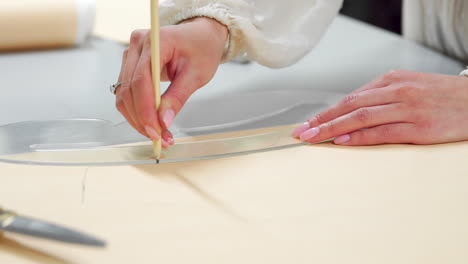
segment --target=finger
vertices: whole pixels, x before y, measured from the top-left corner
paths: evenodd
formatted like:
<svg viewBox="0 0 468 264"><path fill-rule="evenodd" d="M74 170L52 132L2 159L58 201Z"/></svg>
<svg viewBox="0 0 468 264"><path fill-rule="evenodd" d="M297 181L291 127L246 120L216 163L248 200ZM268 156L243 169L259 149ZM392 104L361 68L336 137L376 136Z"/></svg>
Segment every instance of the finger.
<svg viewBox="0 0 468 264"><path fill-rule="evenodd" d="M130 86L133 75L135 71L136 66L142 53L143 43L145 39L145 30L137 30L132 33L129 47L127 50L127 54L125 59L125 63L123 71L121 72L122 76L122 86Z"/></svg>
<svg viewBox="0 0 468 264"><path fill-rule="evenodd" d="M116 96L118 101L121 101L124 106L126 110L126 115L124 115L127 120L133 127L139 131L143 131L141 126L137 121L137 119L134 113L135 112L134 110L132 94L129 87L122 87L121 89L117 91ZM118 110L122 113L122 111Z"/></svg>
<svg viewBox="0 0 468 264"><path fill-rule="evenodd" d="M120 71L118 79L119 83L120 82L122 81L123 75L125 68L126 63L127 61L128 53L129 49L127 48L126 48L123 53L122 60L121 68Z"/></svg>
<svg viewBox="0 0 468 264"><path fill-rule="evenodd" d="M153 140L159 139L161 135L161 127L158 120L156 112L155 104L154 91L152 79L151 64L151 45L150 40L148 37L144 42L143 50L135 69L131 83L134 109L136 118L144 129Z"/></svg>
<svg viewBox="0 0 468 264"><path fill-rule="evenodd" d="M418 136L415 128L415 125L410 123L395 123L391 124L387 124L371 128L364 130L360 130L338 137L334 141L334 143L339 145L354 146L364 146L384 144L392 144L413 143Z"/></svg>
<svg viewBox="0 0 468 264"><path fill-rule="evenodd" d="M178 34L166 34L170 32L171 28L166 28L165 30L161 29L161 81L171 81L170 85L164 94L162 95L161 102L158 113L159 120L161 120L161 124L165 129L169 128L177 114L195 90L196 90L205 84L200 83L199 70L204 70L190 67L189 62L185 59L181 57L177 58L174 47L181 44L177 38Z"/></svg>
<svg viewBox="0 0 468 264"><path fill-rule="evenodd" d="M185 67L185 69L182 69L171 83L171 84L163 95L162 98L161 103L158 114L162 124L165 129L169 128L177 114L185 104L191 95L201 86L197 80L196 72L189 70L189 67Z"/></svg>
<svg viewBox="0 0 468 264"><path fill-rule="evenodd" d="M131 83L137 64L141 55L143 43L145 36L145 30L138 30L133 32L131 36L130 45L127 52L126 61L124 66L124 70L121 72L122 78L121 82L122 84L121 88L117 90L117 97L121 97L124 103L128 113L127 120L139 131L145 131L143 126L139 122L135 112L135 107L134 107L132 90ZM143 135L147 136L147 133L143 133Z"/></svg>
<svg viewBox="0 0 468 264"><path fill-rule="evenodd" d="M384 124L405 122L409 115L407 111L403 111L401 104L390 104L388 105L383 105L361 108L330 121L322 124L320 126L314 127L301 134L300 138L302 141L317 142L325 140L349 133L360 129L369 128Z"/></svg>
<svg viewBox="0 0 468 264"><path fill-rule="evenodd" d="M392 83L392 82L391 78L388 78L389 76L393 74L394 71L390 71L390 72L383 75L379 76L373 80L367 83L354 91L353 92L353 93L357 93L368 90L382 88L387 86Z"/></svg>
<svg viewBox="0 0 468 264"><path fill-rule="evenodd" d="M391 87L387 87L382 89L375 89L367 90L357 93L352 93L348 95L336 104L332 106L308 120L310 127L315 127L330 121L353 111L360 108L388 104L397 102L397 97L394 91L395 89Z"/></svg>
<svg viewBox="0 0 468 264"><path fill-rule="evenodd" d="M294 129L291 133L292 137L299 138L301 134L310 129L332 120L340 116L350 112L360 107L378 105L377 101L381 100L381 95L383 92L375 89L383 88L390 84L390 81L386 78L379 76L379 77L368 83L345 97L344 99L311 118L304 123ZM381 104L388 104L389 98L385 98Z"/></svg>
<svg viewBox="0 0 468 264"><path fill-rule="evenodd" d="M309 129L311 128L309 122L306 122L298 126L292 131L291 136L295 138L299 138L301 134L305 132Z"/></svg>
<svg viewBox="0 0 468 264"><path fill-rule="evenodd" d="M164 140L170 145L174 145L175 142L172 134L169 130L165 130L162 132L162 136L163 140Z"/></svg>
<svg viewBox="0 0 468 264"><path fill-rule="evenodd" d="M128 110L127 110L124 102L121 98L121 94L117 95L118 90L117 92L116 90L116 104L118 109L121 113L127 120L131 126L135 128L138 132L146 136L146 132L141 129L138 124L136 124L134 120L128 112ZM128 48L123 51L122 61L121 68L119 76L118 81L121 82L124 75L125 70L127 63L129 48Z"/></svg>
<svg viewBox="0 0 468 264"><path fill-rule="evenodd" d="M161 127L159 123L155 108L154 95L154 89L152 80L151 63L151 43L150 38L144 40L140 58L136 66L135 72L132 78L132 87L138 87L138 89L132 89L133 99L133 103L136 117L145 130L148 130L151 126L151 134L150 138L155 139L161 135ZM166 65L170 62L174 54L171 36L165 37L165 31L161 29L160 52L161 80L163 81L170 80L172 76L168 76L168 70ZM165 132L163 130L163 136L166 136L166 140L169 145L175 144L172 135L169 131Z"/></svg>
<svg viewBox="0 0 468 264"><path fill-rule="evenodd" d="M344 105L353 104L357 98L361 96L360 94L366 94L366 91L369 91L369 94L373 94L370 92L377 92L379 89L384 88L390 85L398 79L397 76L402 75L401 71L397 71L393 70L381 76L380 76L368 83L357 89L343 99L339 104ZM337 110L341 110L335 105L330 107L324 111L320 114L311 118L307 122L311 123L311 127L315 127L322 123L329 121L335 118L341 114L337 114ZM342 111L341 115L345 113Z"/></svg>
<svg viewBox="0 0 468 264"><path fill-rule="evenodd" d="M142 130L138 124L136 124L130 116L127 109L126 109L125 105L122 100L117 99L116 104L116 106L120 113L126 118L130 125L134 128L140 133L146 136L148 136L147 135L146 131Z"/></svg>
<svg viewBox="0 0 468 264"><path fill-rule="evenodd" d="M392 70L378 77L372 81L361 87L352 93L356 93L361 92L366 90L383 88L397 82L401 82L404 81L418 73L416 73L411 71L403 70Z"/></svg>
<svg viewBox="0 0 468 264"><path fill-rule="evenodd" d="M177 41L174 39L176 35L170 31L171 29L166 28L162 28L160 31L160 67L161 71L160 75L161 81L170 81L173 77L175 71L176 71L175 67L170 67L172 66L167 64L174 58L175 51L175 47L180 46L180 41ZM172 75L170 76L168 71L170 71Z"/></svg>

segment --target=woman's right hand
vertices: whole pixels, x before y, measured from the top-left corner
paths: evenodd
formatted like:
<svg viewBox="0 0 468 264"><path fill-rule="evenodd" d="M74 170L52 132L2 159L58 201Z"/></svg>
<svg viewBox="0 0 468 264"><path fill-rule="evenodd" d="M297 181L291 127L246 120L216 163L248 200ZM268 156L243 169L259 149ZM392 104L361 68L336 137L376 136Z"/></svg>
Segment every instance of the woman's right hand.
<svg viewBox="0 0 468 264"><path fill-rule="evenodd" d="M124 52L119 81L121 85L116 92L116 105L119 110L133 127L142 134L154 140L159 139L162 135L162 144L165 149L174 143L172 135L168 130L173 120L191 95L198 89L208 83L214 75L222 59L226 42L228 37L228 31L226 27L215 20L208 18L198 17L177 25L160 28L160 36L161 80L172 82L162 97L158 113L155 109L154 94L151 73L151 51L150 30L136 30L132 34L129 48Z"/></svg>

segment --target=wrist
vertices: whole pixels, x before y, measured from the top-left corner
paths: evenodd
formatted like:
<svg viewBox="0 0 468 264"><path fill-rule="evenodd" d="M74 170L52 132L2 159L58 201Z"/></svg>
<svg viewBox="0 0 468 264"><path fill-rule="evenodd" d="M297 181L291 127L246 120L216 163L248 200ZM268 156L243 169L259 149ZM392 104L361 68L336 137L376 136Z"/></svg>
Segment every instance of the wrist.
<svg viewBox="0 0 468 264"><path fill-rule="evenodd" d="M213 40L218 40L215 42L220 43L221 46L224 49L223 56L228 52L229 48L229 30L227 26L221 23L217 20L209 17L199 16L200 17L195 17L188 19L184 20L178 24L191 23L198 23L209 30L209 31L213 33Z"/></svg>
<svg viewBox="0 0 468 264"><path fill-rule="evenodd" d="M216 35L220 37L223 41L227 41L228 39L229 31L227 27L228 26L226 26L215 19L207 17L196 17L189 19L185 20L180 23L186 23L193 22L200 23L204 24L214 31Z"/></svg>

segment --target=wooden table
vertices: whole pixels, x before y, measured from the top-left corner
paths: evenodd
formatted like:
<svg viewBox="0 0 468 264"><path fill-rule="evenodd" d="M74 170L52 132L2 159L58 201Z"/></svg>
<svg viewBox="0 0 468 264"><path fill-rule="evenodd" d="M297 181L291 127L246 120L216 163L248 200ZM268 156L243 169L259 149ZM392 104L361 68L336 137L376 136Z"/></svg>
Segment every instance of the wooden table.
<svg viewBox="0 0 468 264"><path fill-rule="evenodd" d="M468 162L468 142L431 146L398 145L352 148L324 144L221 159L156 165L105 167L64 167L0 164L0 200L2 205L20 213L65 224L103 237L110 244L104 250L68 245L6 233L0 239L0 263L268 263L425 263L468 263ZM213 82L197 95L193 102L207 100L235 88L248 94L250 87L271 88L311 86L311 94L325 90L344 94L383 72L395 68L455 73L462 68L460 64L399 37L345 18L339 18L319 47L300 63L290 68L274 72L254 64L248 66L224 65ZM80 117L96 117L118 122L120 117L114 112L112 98L95 87L86 86L83 91L72 89L76 93L67 108L53 103L62 99L59 87L66 81L47 79L50 85L43 88L42 94L58 92L57 98L44 96L43 108L34 105L29 109L18 110L25 100L16 89L8 89L0 99L2 124L29 119ZM25 86L36 80L16 79L20 69L16 63L31 61L45 63L48 57L66 59L68 50L63 52L0 55L0 68L10 67L16 71L4 78L13 86L19 82ZM98 52L91 47L85 47L87 56L76 56L76 65L94 65L93 56L112 58L114 64L97 68L109 70L104 76L116 75L119 50ZM92 84L96 79L101 87L105 80L88 69L75 81ZM93 100L101 104L90 104L89 98L94 93ZM75 55L81 50L69 51Z"/></svg>

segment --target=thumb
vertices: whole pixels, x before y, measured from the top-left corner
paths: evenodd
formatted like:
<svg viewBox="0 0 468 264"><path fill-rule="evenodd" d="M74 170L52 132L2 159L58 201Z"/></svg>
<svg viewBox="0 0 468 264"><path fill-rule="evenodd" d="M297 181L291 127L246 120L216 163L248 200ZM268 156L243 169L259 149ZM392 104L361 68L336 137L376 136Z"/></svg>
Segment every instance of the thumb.
<svg viewBox="0 0 468 264"><path fill-rule="evenodd" d="M198 83L194 73L189 71L181 72L171 83L171 84L166 91L162 96L161 100L161 104L158 113L160 122L162 127L168 129L176 116L192 94L200 87Z"/></svg>

